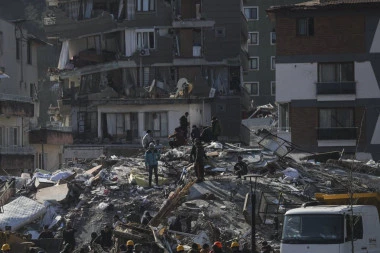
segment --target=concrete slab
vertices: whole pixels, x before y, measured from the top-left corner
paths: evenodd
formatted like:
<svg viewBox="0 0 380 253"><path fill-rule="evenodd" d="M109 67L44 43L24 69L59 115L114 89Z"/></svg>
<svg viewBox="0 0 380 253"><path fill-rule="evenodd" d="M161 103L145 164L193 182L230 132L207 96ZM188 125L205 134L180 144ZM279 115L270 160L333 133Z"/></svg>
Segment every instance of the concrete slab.
<svg viewBox="0 0 380 253"><path fill-rule="evenodd" d="M46 201L52 201L61 202L65 201L69 194L69 189L67 185L68 184L60 184L62 185L57 185L50 187L39 189L36 194L36 201L40 203L44 203Z"/></svg>

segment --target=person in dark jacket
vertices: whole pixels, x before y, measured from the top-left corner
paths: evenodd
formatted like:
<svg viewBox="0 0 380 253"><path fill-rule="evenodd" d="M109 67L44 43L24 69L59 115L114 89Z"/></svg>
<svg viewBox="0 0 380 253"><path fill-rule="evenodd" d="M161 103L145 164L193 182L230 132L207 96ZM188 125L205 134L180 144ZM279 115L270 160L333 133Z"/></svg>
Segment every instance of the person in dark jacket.
<svg viewBox="0 0 380 253"><path fill-rule="evenodd" d="M242 175L246 175L248 172L248 165L244 162L242 157L240 156L238 156L238 162L235 164L234 169L235 173L239 179Z"/></svg>
<svg viewBox="0 0 380 253"><path fill-rule="evenodd" d="M187 140L188 129L189 125L188 118L189 113L187 111L182 117L181 115L179 122L180 120L179 124L180 122L180 127L184 133L185 140L186 138Z"/></svg>
<svg viewBox="0 0 380 253"><path fill-rule="evenodd" d="M76 244L75 233L77 230L73 228L72 223L71 221L68 221L64 230L63 231L63 238L64 248L68 251L66 252L70 252L75 249Z"/></svg>
<svg viewBox="0 0 380 253"><path fill-rule="evenodd" d="M202 131L200 136L200 140L206 143L210 143L212 141L213 137L212 129L209 125L208 127L205 127Z"/></svg>
<svg viewBox="0 0 380 253"><path fill-rule="evenodd" d="M160 158L160 154L158 150L156 149L154 144L152 142L150 145L149 143L149 148L145 153L145 164L149 171L149 187L152 187L152 182L153 170L154 172L155 178L155 182L158 187L158 161Z"/></svg>
<svg viewBox="0 0 380 253"><path fill-rule="evenodd" d="M54 236L53 232L50 231L48 227L49 227L48 225L44 225L43 230L40 234L38 238L39 239L47 239L54 238Z"/></svg>
<svg viewBox="0 0 380 253"><path fill-rule="evenodd" d="M104 249L108 249L111 248L113 243L112 238L113 232L110 226L106 224L103 230L101 230L101 245Z"/></svg>
<svg viewBox="0 0 380 253"><path fill-rule="evenodd" d="M174 134L168 136L169 139L173 138L173 140L169 141L169 144L172 149L178 147L185 145L186 141L184 134L184 133L181 127L176 127L175 130Z"/></svg>
<svg viewBox="0 0 380 253"><path fill-rule="evenodd" d="M204 181L204 159L208 159L206 155L201 141L199 140L201 139L196 139L191 151L190 158L191 161L194 161L194 169L196 174L197 180L197 182L201 182Z"/></svg>
<svg viewBox="0 0 380 253"><path fill-rule="evenodd" d="M198 243L197 245L197 243L193 243L191 246L191 249L187 252L190 253L199 253Z"/></svg>
<svg viewBox="0 0 380 253"><path fill-rule="evenodd" d="M221 132L221 126L219 121L215 116L213 117L212 118L211 125L213 137L213 141L218 141L218 137L220 136Z"/></svg>
<svg viewBox="0 0 380 253"><path fill-rule="evenodd" d="M149 225L148 224L152 218L152 217L148 211L144 211L143 215L141 219L141 224L145 225Z"/></svg>
<svg viewBox="0 0 380 253"><path fill-rule="evenodd" d="M200 132L199 128L195 125L194 126L193 124L191 133L190 136L191 134L191 139L194 144L195 139L201 138L200 137Z"/></svg>

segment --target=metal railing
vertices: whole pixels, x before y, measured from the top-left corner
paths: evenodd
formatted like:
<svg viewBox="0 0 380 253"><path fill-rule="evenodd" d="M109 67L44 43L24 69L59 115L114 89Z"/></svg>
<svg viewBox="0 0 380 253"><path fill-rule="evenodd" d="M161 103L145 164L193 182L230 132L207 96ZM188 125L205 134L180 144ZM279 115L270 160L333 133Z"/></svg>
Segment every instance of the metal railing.
<svg viewBox="0 0 380 253"><path fill-rule="evenodd" d="M317 132L318 140L356 140L357 136L357 127L338 127L336 128L317 128Z"/></svg>
<svg viewBox="0 0 380 253"><path fill-rule="evenodd" d="M331 95L338 94L356 94L356 82L327 82L325 83L317 83L317 95Z"/></svg>

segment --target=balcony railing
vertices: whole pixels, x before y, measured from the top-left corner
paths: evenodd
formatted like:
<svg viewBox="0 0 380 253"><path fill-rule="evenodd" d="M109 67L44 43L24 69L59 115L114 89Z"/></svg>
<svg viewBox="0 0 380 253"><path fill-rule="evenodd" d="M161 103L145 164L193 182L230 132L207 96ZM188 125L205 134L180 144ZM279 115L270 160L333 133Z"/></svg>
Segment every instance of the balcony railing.
<svg viewBox="0 0 380 253"><path fill-rule="evenodd" d="M15 146L13 147L0 147L0 154L13 154L30 155L35 153L35 152L34 148L30 146L26 147Z"/></svg>
<svg viewBox="0 0 380 253"><path fill-rule="evenodd" d="M8 94L0 93L0 100L6 101L10 101L27 102L32 102L32 98L31 97L21 96L13 94Z"/></svg>
<svg viewBox="0 0 380 253"><path fill-rule="evenodd" d="M356 94L356 82L324 82L322 83L317 83L317 95L321 95L346 94Z"/></svg>
<svg viewBox="0 0 380 253"><path fill-rule="evenodd" d="M339 127L337 128L318 128L317 130L318 140L356 140L357 136L357 127Z"/></svg>

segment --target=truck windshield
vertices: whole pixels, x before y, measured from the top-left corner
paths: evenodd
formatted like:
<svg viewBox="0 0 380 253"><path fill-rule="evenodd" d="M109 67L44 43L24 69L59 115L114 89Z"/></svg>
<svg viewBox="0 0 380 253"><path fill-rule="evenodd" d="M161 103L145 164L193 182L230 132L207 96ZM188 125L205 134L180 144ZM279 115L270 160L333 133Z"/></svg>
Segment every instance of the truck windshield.
<svg viewBox="0 0 380 253"><path fill-rule="evenodd" d="M344 239L344 215L316 214L296 214L294 215L286 215L284 221L283 231L282 238L282 243L297 244L330 244L343 243Z"/></svg>

